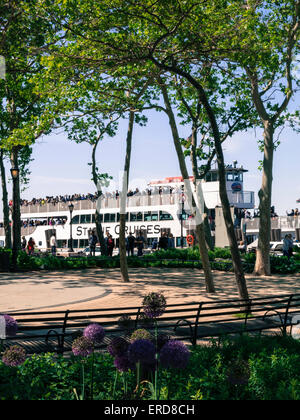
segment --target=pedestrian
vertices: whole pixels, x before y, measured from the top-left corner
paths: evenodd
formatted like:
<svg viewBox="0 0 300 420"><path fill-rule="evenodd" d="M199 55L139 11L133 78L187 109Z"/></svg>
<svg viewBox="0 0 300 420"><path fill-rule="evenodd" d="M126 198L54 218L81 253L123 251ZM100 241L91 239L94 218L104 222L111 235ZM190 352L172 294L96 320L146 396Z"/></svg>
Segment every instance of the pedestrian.
<svg viewBox="0 0 300 420"><path fill-rule="evenodd" d="M91 256L95 257L96 251L96 245L98 241L98 240L97 236L96 236L94 231L93 230L89 238L89 241L90 255Z"/></svg>
<svg viewBox="0 0 300 420"><path fill-rule="evenodd" d="M166 233L164 232L161 237L158 244L158 248L160 249L167 250L168 248L168 239Z"/></svg>
<svg viewBox="0 0 300 420"><path fill-rule="evenodd" d="M107 238L107 248L108 256L112 257L113 255L113 251L115 246L114 239L113 240L112 235L108 234L110 235Z"/></svg>
<svg viewBox="0 0 300 420"><path fill-rule="evenodd" d="M152 243L152 252L155 252L157 250L158 244L158 240L155 238Z"/></svg>
<svg viewBox="0 0 300 420"><path fill-rule="evenodd" d="M57 243L56 240L56 233L53 233L53 234L50 239L50 242L51 252L53 256L56 256Z"/></svg>
<svg viewBox="0 0 300 420"><path fill-rule="evenodd" d="M170 233L168 237L168 248L175 248L175 242L174 237L172 233Z"/></svg>
<svg viewBox="0 0 300 420"><path fill-rule="evenodd" d="M131 253L131 256L134 256L134 251L136 239L133 235L134 234L130 233L127 238L128 246L127 253L128 251L128 255L129 257Z"/></svg>
<svg viewBox="0 0 300 420"><path fill-rule="evenodd" d="M283 255L289 258L290 260L291 255L290 248L292 247L291 238L290 240L290 235L286 234L284 239L283 242Z"/></svg>
<svg viewBox="0 0 300 420"><path fill-rule="evenodd" d="M141 232L140 232L138 237L136 239L137 247L138 251L137 256L143 256L143 252L145 240Z"/></svg>
<svg viewBox="0 0 300 420"><path fill-rule="evenodd" d="M26 252L27 242L26 238L25 237L24 235L22 238L21 247L23 252Z"/></svg>
<svg viewBox="0 0 300 420"><path fill-rule="evenodd" d="M29 240L27 245L28 255L33 255L35 246L35 243L32 237Z"/></svg>

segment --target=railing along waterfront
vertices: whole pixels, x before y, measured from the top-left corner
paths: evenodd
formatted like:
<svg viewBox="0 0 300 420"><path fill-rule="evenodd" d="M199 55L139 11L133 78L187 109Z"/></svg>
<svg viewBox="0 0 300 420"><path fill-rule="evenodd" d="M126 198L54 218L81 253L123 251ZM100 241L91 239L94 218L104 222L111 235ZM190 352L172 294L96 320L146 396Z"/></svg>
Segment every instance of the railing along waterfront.
<svg viewBox="0 0 300 420"><path fill-rule="evenodd" d="M127 198L127 207L154 207L172 205L181 203L182 195L173 193L174 194L135 195ZM60 202L56 204L51 203L21 206L21 214L34 214L51 213L70 212L68 207L70 203ZM232 191L228 191L229 202L233 205L250 205L254 204L254 192L241 192L233 193ZM97 205L97 201L85 200L74 201L74 211L87 210L95 210ZM106 198L104 195L101 199L100 209L107 209L120 208L120 198ZM208 200L213 199L216 205L221 205L221 202L218 191L212 191L208 192L205 192L205 196L207 196ZM187 207L187 200L185 200L186 205Z"/></svg>
<svg viewBox="0 0 300 420"><path fill-rule="evenodd" d="M279 216L281 217L272 218L271 221L271 229L280 229L284 231L293 230L299 228L300 228L300 216ZM260 221L259 217L256 218L247 220L246 225L247 223L247 231L256 230L258 230Z"/></svg>

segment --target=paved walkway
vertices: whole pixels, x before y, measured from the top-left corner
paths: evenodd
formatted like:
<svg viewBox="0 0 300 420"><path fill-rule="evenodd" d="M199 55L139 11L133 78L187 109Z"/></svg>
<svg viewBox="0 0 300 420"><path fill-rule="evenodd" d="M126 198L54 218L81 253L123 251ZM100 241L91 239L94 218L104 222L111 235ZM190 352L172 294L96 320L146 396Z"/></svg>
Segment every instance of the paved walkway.
<svg viewBox="0 0 300 420"><path fill-rule="evenodd" d="M139 306L146 292L155 291L161 291L166 296L168 303L186 302L215 299L224 299L238 297L234 276L230 273L214 272L214 276L217 293L213 295L206 294L203 273L195 269L184 269L149 268L145 269L130 269L130 283L122 283L119 270L102 269L59 272L40 272L17 274L0 274L0 313L28 310L53 309L77 309L134 306ZM291 276L281 275L269 277L255 277L247 275L248 288L251 297L266 296L284 294L300 293L300 274Z"/></svg>

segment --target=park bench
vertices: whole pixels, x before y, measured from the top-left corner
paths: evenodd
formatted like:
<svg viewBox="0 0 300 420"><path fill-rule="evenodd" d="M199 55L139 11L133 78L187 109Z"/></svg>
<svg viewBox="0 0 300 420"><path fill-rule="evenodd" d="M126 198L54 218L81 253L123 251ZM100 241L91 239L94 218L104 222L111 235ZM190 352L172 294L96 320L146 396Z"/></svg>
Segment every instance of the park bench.
<svg viewBox="0 0 300 420"><path fill-rule="evenodd" d="M206 302L196 302L168 305L164 314L157 322L158 332L172 338L190 342L195 345L201 340L208 338L215 338L227 335L249 333L260 333L265 330L281 330L282 334L287 334L297 322L297 313L300 320L300 294L255 298L246 300L213 300ZM154 321L144 318L142 307L120 307L118 308L110 308L75 310L43 312L22 312L9 313L18 321L19 329L17 336L9 339L5 342L5 346L16 344L23 346L28 354L48 352L54 352L61 354L71 351L73 339L82 335L83 329L91 323L99 323L106 331L105 339L96 349L105 349L113 337L120 336L129 337L133 330L140 328L146 328L154 335L155 328Z"/></svg>

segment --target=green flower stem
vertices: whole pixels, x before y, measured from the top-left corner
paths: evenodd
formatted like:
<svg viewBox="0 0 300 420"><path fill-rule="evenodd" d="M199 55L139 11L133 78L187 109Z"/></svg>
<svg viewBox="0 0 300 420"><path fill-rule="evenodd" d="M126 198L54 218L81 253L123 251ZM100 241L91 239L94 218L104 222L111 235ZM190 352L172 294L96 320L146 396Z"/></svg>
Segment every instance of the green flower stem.
<svg viewBox="0 0 300 420"><path fill-rule="evenodd" d="M93 349L91 361L92 364L91 369L91 386L90 390L91 396L90 395L91 400L93 400L94 388L94 366L95 354L95 350L93 345Z"/></svg>
<svg viewBox="0 0 300 420"><path fill-rule="evenodd" d="M140 389L140 385L141 371L141 364L139 361L136 365L137 371L137 395L139 396Z"/></svg>
<svg viewBox="0 0 300 420"><path fill-rule="evenodd" d="M158 329L157 320L155 317L155 380L154 393L154 397L156 401L157 399L157 392L158 374Z"/></svg>
<svg viewBox="0 0 300 420"><path fill-rule="evenodd" d="M114 384L113 391L112 399L114 399L116 388L117 383L119 375L119 371L117 369L116 371Z"/></svg>
<svg viewBox="0 0 300 420"><path fill-rule="evenodd" d="M83 360L81 364L82 366L82 389L81 400L84 400L85 398L85 369L84 362Z"/></svg>

